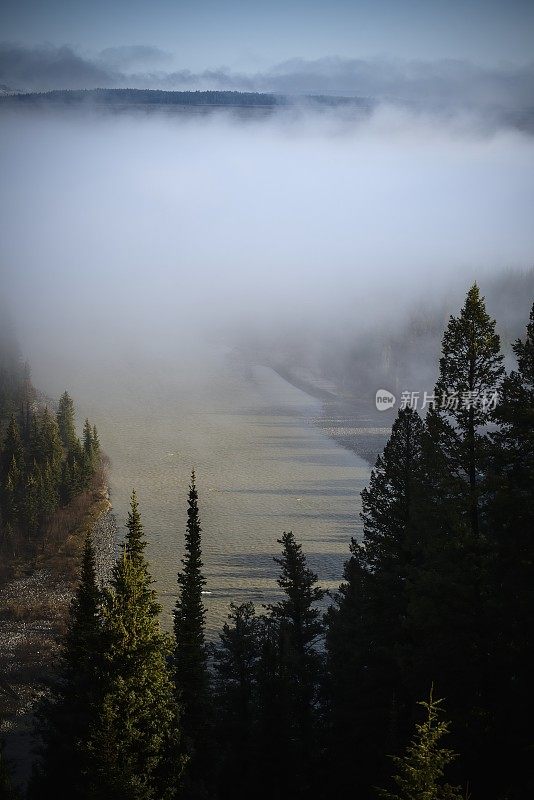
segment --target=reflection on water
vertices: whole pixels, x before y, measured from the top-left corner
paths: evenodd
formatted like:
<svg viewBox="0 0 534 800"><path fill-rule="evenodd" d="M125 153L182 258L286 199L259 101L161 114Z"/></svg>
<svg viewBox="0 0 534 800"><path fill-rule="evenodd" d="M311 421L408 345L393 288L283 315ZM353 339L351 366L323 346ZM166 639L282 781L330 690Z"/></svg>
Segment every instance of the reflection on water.
<svg viewBox="0 0 534 800"><path fill-rule="evenodd" d="M56 396L67 384L80 410L80 416L88 416L97 424L102 442L112 461L111 481L112 501L120 524L125 520L131 488L136 487L149 543L147 552L164 609L164 625L171 626L171 611L176 595L176 573L182 553L188 479L192 466L196 469L203 529L203 547L208 594L204 597L210 634L224 622L230 601L240 602L251 599L260 604L272 601L276 591L274 555L280 550L275 539L290 528L302 543L311 566L319 575L325 587L337 587L351 536L359 533L360 491L368 479L369 469L364 461L338 445L310 421L320 411L319 402L289 384L267 367L244 367L234 356L223 351L213 351L199 361L174 363L170 358L154 358L142 366L136 358L121 360L119 365L100 361L97 366L69 367L53 387L46 369L35 380Z"/></svg>

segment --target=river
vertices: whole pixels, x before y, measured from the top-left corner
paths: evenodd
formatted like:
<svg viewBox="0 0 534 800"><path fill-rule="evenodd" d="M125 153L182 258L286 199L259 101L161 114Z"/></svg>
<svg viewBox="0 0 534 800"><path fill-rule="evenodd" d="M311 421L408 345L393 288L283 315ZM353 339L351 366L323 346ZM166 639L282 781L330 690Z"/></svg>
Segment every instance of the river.
<svg viewBox="0 0 534 800"><path fill-rule="evenodd" d="M41 358L33 382L56 398L66 385L78 408L80 428L86 415L97 424L102 446L111 459L110 483L111 497L120 528L124 526L131 489L136 487L148 541L147 553L163 608L163 624L169 629L177 590L176 576L183 550L188 479L192 468L196 469L203 534L208 634L211 638L225 620L230 602L254 601L258 607L275 599L277 567L272 558L280 551L276 540L284 530L293 530L324 587L338 587L351 536L360 534L360 491L369 479L369 466L363 459L333 441L313 420L321 412L321 404L265 366L242 363L235 354L222 347L212 347L200 357L176 360L168 355L144 359L132 353L118 358L99 358L90 363L56 363L50 369Z"/></svg>

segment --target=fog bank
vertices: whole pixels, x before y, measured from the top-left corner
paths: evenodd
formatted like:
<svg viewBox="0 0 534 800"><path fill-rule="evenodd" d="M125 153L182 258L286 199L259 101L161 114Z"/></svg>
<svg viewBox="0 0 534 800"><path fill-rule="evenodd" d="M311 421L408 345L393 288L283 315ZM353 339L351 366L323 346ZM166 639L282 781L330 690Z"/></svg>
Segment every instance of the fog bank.
<svg viewBox="0 0 534 800"><path fill-rule="evenodd" d="M155 353L178 344L188 348L193 340L231 340L236 331L271 329L286 324L293 326L343 324L356 328L400 312L405 304L508 267L529 267L534 253L534 139L511 130L488 134L464 114L446 124L383 106L369 120L357 122L332 114L285 114L241 123L221 113L199 118L97 114L90 112L2 112L0 143L3 181L0 189L2 290L12 307L26 353L71 352L83 356L147 345Z"/></svg>

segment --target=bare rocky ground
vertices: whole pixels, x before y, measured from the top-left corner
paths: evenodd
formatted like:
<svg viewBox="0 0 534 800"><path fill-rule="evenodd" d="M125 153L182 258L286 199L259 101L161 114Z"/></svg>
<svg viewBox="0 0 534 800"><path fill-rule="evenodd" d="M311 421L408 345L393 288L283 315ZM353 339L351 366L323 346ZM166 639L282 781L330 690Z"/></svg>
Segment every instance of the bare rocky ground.
<svg viewBox="0 0 534 800"><path fill-rule="evenodd" d="M9 581L0 590L0 705L2 721L1 733L6 743L6 756L10 762L17 782L24 784L29 776L33 754L34 711L39 700L47 691L58 659L61 640L66 628L68 609L76 584L77 566L87 531L92 531L96 554L98 581L107 582L115 557L115 544L117 527L105 486L100 486L92 494L89 506L59 551L49 558L37 558L33 564L24 566L24 574Z"/></svg>

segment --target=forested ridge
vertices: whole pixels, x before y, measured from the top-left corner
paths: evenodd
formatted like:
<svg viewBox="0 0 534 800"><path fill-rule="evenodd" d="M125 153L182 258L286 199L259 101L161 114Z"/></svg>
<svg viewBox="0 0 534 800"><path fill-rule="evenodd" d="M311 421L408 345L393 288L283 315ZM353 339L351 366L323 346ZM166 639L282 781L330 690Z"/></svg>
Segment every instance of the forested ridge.
<svg viewBox="0 0 534 800"><path fill-rule="evenodd" d="M232 606L216 646L206 643L201 508L194 472L190 478L184 555L177 554L178 595L172 636L160 631L159 608L145 554L146 540L136 494L132 494L126 534L108 586L97 585L93 544L88 537L57 678L39 712L39 753L28 792L30 798L60 798L161 800L168 798L362 798L384 797L393 800L522 800L534 794L533 674L534 662L534 305L523 336L514 343L515 367L506 372L499 336L476 284L458 314L450 318L444 332L433 404L423 419L408 403L399 410L390 438L362 495L363 538L352 540L341 586L323 614L324 593L293 532L280 533L279 601L259 610L250 603ZM85 439L71 458L63 422L68 405L64 395L53 425L62 445L63 464L71 463L70 475L83 475ZM0 769L5 796L11 796L6 765ZM10 421L7 442L17 439ZM58 503L63 479L57 470Z"/></svg>
<svg viewBox="0 0 534 800"><path fill-rule="evenodd" d="M76 432L74 403L66 390L62 395L55 411L40 399L31 381L29 366L21 361L13 344L1 354L0 374L0 547L6 559L34 552L45 536L47 524L57 509L68 506L72 499L88 488L101 462L100 445L96 428L86 418L81 441Z"/></svg>
<svg viewBox="0 0 534 800"><path fill-rule="evenodd" d="M88 89L54 90L43 92L13 93L0 98L0 104L9 107L32 106L42 104L77 106L85 103L112 106L200 106L241 107L245 108L264 107L272 108L290 106L304 102L330 107L349 106L370 111L374 104L370 98L321 95L292 96L262 92L249 92L226 90L200 90L188 91L123 88L96 88Z"/></svg>

